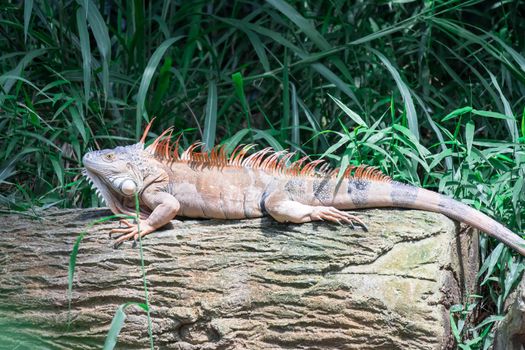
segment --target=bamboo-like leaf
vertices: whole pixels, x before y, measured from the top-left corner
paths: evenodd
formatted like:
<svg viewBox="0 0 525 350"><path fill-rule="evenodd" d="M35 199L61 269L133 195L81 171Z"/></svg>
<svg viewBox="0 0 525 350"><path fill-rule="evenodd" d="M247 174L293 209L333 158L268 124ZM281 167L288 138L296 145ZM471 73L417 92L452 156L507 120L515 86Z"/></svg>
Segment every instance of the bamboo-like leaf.
<svg viewBox="0 0 525 350"><path fill-rule="evenodd" d="M232 75L232 81L233 81L236 93L241 103L241 106L245 115L245 116L249 121L250 117L250 111L246 98L244 90L244 81L241 73L237 72Z"/></svg>
<svg viewBox="0 0 525 350"><path fill-rule="evenodd" d="M470 121L466 124L465 129L465 136L467 148L467 154L470 155L472 147L474 133L475 127L474 123L471 121Z"/></svg>
<svg viewBox="0 0 525 350"><path fill-rule="evenodd" d="M206 106L205 121L203 133L203 141L206 147L207 151L211 150L215 144L216 131L217 117L217 87L215 81L211 80L208 87L208 97Z"/></svg>
<svg viewBox="0 0 525 350"><path fill-rule="evenodd" d="M294 9L291 5L286 2L282 0L265 0L276 8L298 26L300 30L304 32L320 49L326 50L331 48L330 44L326 40L315 28L313 25Z"/></svg>
<svg viewBox="0 0 525 350"><path fill-rule="evenodd" d="M4 83L3 84L3 90L0 94L0 106L3 102L4 94L8 94L13 86L17 80L28 81L22 77L22 73L28 64L37 57L42 55L47 52L47 49L35 49L37 50L32 50L26 53L24 57L20 60L16 67L11 70L0 75L0 84Z"/></svg>
<svg viewBox="0 0 525 350"><path fill-rule="evenodd" d="M270 38L285 47L290 49L302 59L307 62L314 61L316 60L311 57L311 55L289 41L280 34L276 32L260 26L253 24L233 19L220 18L220 20L230 24L242 30L248 29ZM320 63L311 63L311 67L315 70L327 80L333 84L355 102L357 106L362 109L362 106L354 93L350 88L347 83L343 82L338 76L327 67Z"/></svg>
<svg viewBox="0 0 525 350"><path fill-rule="evenodd" d="M399 73L394 67L391 63L383 54L378 51L374 49L370 49L382 62L386 67L394 79L399 90L403 98L408 124L410 130L419 142L419 125L417 116L414 104L412 98L410 90L406 83L404 82Z"/></svg>
<svg viewBox="0 0 525 350"><path fill-rule="evenodd" d="M224 144L226 144L226 153L228 154L232 152L239 144L241 141L251 130L247 129L241 129L230 138L224 141Z"/></svg>
<svg viewBox="0 0 525 350"><path fill-rule="evenodd" d="M295 85L291 83L291 111L292 119L291 132L292 130L291 137L291 141L294 148L297 149L300 144L300 125L298 109L297 96Z"/></svg>
<svg viewBox="0 0 525 350"><path fill-rule="evenodd" d="M368 127L366 123L358 114L353 111L338 99L332 95L328 94L331 99L343 110L345 114L351 118L355 123L361 126Z"/></svg>
<svg viewBox="0 0 525 350"><path fill-rule="evenodd" d="M503 93L501 89L495 76L491 72L487 70L490 76L492 82L498 92L504 107L505 116L510 117L506 120L506 124L510 134L513 142L516 142L519 136L519 134L516 121L509 102Z"/></svg>
<svg viewBox="0 0 525 350"><path fill-rule="evenodd" d="M473 110L473 108L469 106L467 106L465 107L459 108L451 112L440 121L444 122L447 121L461 115L472 112Z"/></svg>
<svg viewBox="0 0 525 350"><path fill-rule="evenodd" d="M80 1L79 1L83 7L86 2L88 7L83 9L87 14L87 20L89 24L102 59L102 84L105 95L107 99L109 92L109 61L111 57L111 44L109 36L109 32L105 22L93 0L87 0Z"/></svg>
<svg viewBox="0 0 525 350"><path fill-rule="evenodd" d="M280 151L284 149L281 145L268 131L256 129L253 129L258 138L261 138L265 140L275 151Z"/></svg>
<svg viewBox="0 0 525 350"><path fill-rule="evenodd" d="M142 117L145 112L145 102L146 96L154 74L159 63L167 49L173 44L182 38L184 36L180 36L166 40L158 47L150 58L147 64L143 73L137 96L136 121L135 130L135 135L137 140L140 138L141 130Z"/></svg>
<svg viewBox="0 0 525 350"><path fill-rule="evenodd" d="M266 54L264 45L261 41L259 37L252 31L246 28L244 31L245 32L253 47L259 59L261 64L263 67L264 71L270 71L270 67L268 58Z"/></svg>
<svg viewBox="0 0 525 350"><path fill-rule="evenodd" d="M68 271L68 311L69 309L68 316L68 320L70 319L70 315L72 295L72 289L74 277L74 272L75 270L77 257L80 244L85 234L81 233L77 238L73 247L72 251L70 255Z"/></svg>
<svg viewBox="0 0 525 350"><path fill-rule="evenodd" d="M90 92L91 78L91 50L90 46L88 30L87 25L87 20L85 12L82 8L78 8L76 14L77 26L79 34L80 47L82 56L83 79L84 89L84 96L86 108L88 104Z"/></svg>
<svg viewBox="0 0 525 350"><path fill-rule="evenodd" d="M497 112L480 110L472 109L472 113L476 115L477 115L490 118L502 119L509 120L514 120L514 117L512 116L508 116Z"/></svg>
<svg viewBox="0 0 525 350"><path fill-rule="evenodd" d="M80 134L84 143L88 143L88 139L85 127L85 123L83 119L80 114L80 112L76 105L72 105L69 109L72 118L73 124Z"/></svg>
<svg viewBox="0 0 525 350"><path fill-rule="evenodd" d="M523 73L525 73L525 59L521 54L511 47L505 43L505 42L495 35L491 33L485 31L486 35L487 35L500 44L511 56L518 64Z"/></svg>
<svg viewBox="0 0 525 350"><path fill-rule="evenodd" d="M33 6L33 0L24 0L24 42L27 43L27 38L31 17Z"/></svg>
<svg viewBox="0 0 525 350"><path fill-rule="evenodd" d="M507 249L503 243L499 243L496 247L487 258L480 269L477 275L479 277L486 272L486 276L480 284L483 285L488 282L493 270L498 262L501 255L505 253Z"/></svg>
<svg viewBox="0 0 525 350"><path fill-rule="evenodd" d="M118 306L109 328L105 341L104 345L103 350L113 350L117 342L118 336L124 324L126 317L125 309L130 306L134 305L139 307L146 311L148 310L147 305L143 303L129 302Z"/></svg>

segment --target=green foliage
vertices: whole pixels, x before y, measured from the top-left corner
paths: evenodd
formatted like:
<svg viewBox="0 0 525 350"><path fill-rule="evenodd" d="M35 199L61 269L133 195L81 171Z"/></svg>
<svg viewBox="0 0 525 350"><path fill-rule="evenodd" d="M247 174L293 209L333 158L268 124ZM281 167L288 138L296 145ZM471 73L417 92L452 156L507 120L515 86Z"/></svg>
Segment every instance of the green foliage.
<svg viewBox="0 0 525 350"><path fill-rule="evenodd" d="M145 122L155 116L154 133L173 125L185 145L202 138L209 148L214 142L226 142L230 151L238 143L251 143L320 156L342 165L363 163L377 166L394 178L444 192L491 215L519 233L523 230L525 114L524 1L362 1L185 1L112 1L82 0L62 2L54 0L32 1L5 1L0 4L0 206L16 210L54 206L94 206L100 204L79 173L82 156L90 148L105 148L137 141ZM493 240L482 238L484 304L495 314L501 314L503 302L524 268L520 261L509 251L496 249ZM470 331L458 332L458 342L478 339ZM471 343L471 348L482 348L484 340ZM489 339L490 332L482 331L482 339Z"/></svg>

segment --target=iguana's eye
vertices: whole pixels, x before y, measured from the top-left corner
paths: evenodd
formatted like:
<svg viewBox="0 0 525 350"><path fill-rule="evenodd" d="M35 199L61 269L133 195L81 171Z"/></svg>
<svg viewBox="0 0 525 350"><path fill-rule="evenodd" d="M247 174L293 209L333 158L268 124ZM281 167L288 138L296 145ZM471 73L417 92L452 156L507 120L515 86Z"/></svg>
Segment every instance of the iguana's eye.
<svg viewBox="0 0 525 350"><path fill-rule="evenodd" d="M113 161L115 159L115 155L113 153L109 153L104 155L104 159L108 161Z"/></svg>

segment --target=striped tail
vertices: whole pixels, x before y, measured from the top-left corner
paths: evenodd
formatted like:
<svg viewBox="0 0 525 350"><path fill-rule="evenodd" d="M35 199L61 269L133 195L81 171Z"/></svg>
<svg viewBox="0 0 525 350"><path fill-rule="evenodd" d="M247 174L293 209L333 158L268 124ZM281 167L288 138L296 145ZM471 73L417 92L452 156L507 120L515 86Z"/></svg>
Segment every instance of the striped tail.
<svg viewBox="0 0 525 350"><path fill-rule="evenodd" d="M408 208L440 213L450 218L467 224L486 233L509 246L525 257L525 240L495 220L475 209L451 198L435 192L394 181L388 182L369 181L357 179L349 179L346 185L341 186L334 200L334 207L341 209L391 207Z"/></svg>

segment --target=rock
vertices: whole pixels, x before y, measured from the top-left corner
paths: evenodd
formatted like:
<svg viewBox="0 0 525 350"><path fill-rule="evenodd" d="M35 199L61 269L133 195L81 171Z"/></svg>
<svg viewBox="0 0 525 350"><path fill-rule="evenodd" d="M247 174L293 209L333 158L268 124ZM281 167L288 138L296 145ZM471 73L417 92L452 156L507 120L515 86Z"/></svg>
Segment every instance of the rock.
<svg viewBox="0 0 525 350"><path fill-rule="evenodd" d="M173 221L170 228L147 236L143 241L144 261L151 312L155 348L166 349L446 349L454 347L450 332L448 308L472 290L477 270L477 235L460 230L459 225L439 214L400 210L368 210L357 212L369 226L369 232L328 223L280 224L268 218L236 221L199 220ZM117 223L107 222L90 227L89 223L111 213L101 209L44 211L38 220L26 215L3 216L0 239L0 347L23 349L47 348L58 349L101 349L117 306L128 302L144 303L144 289L139 251L128 242L116 251L107 233ZM118 340L118 347L124 349L149 348L146 311L133 305L126 309L127 318ZM69 329L67 292L69 256L76 239L83 231L88 231L79 248L74 278Z"/></svg>
<svg viewBox="0 0 525 350"><path fill-rule="evenodd" d="M525 349L525 275L524 275L518 287L509 298L510 302L505 318L499 322L496 328L493 350L521 350Z"/></svg>

